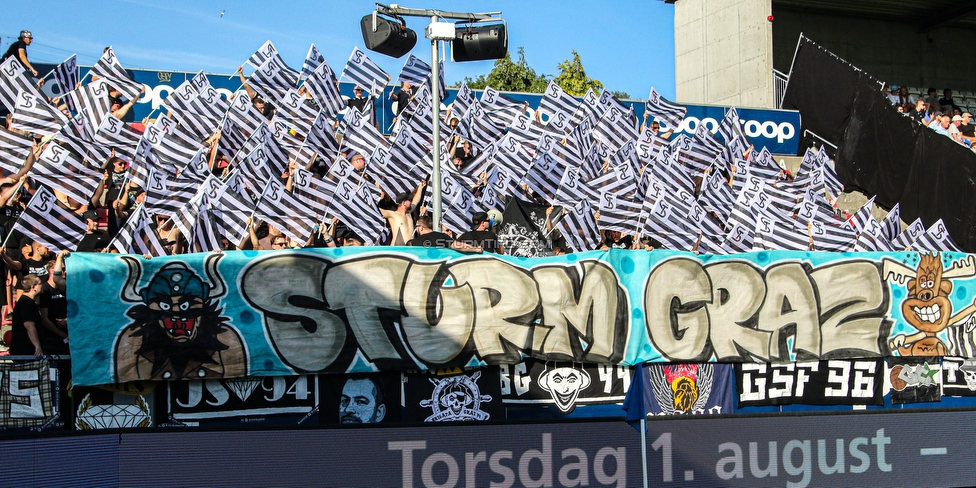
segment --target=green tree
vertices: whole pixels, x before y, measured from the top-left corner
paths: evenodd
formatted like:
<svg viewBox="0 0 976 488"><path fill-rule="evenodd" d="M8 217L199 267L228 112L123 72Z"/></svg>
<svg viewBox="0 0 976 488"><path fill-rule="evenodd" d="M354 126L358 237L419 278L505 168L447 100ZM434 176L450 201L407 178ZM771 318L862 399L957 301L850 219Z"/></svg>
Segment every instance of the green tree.
<svg viewBox="0 0 976 488"><path fill-rule="evenodd" d="M567 59L557 65L560 73L553 79L560 87L570 95L579 97L584 95L591 87L598 95L603 88L603 84L597 80L587 76L579 55L574 49L572 52L573 57L571 61Z"/></svg>
<svg viewBox="0 0 976 488"><path fill-rule="evenodd" d="M518 47L518 54L519 58L518 62L513 62L509 53L503 58L496 60L492 71L487 75L481 75L473 79L469 77L464 80L470 89L483 89L489 86L501 91L508 91L532 93L543 93L548 83L548 78L544 75L537 74L526 62L523 47Z"/></svg>
<svg viewBox="0 0 976 488"><path fill-rule="evenodd" d="M619 100L631 99L631 97L628 92L622 91L611 91L611 94Z"/></svg>

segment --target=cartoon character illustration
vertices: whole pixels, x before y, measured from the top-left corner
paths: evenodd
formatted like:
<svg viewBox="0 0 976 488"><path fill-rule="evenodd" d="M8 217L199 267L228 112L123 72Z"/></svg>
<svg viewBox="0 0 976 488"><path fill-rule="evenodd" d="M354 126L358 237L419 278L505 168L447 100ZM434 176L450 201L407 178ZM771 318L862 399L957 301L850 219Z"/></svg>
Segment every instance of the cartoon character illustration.
<svg viewBox="0 0 976 488"><path fill-rule="evenodd" d="M581 392L591 384L591 378L585 370L578 370L568 366L562 366L554 365L550 370L547 363L546 369L538 378L539 386L550 394L560 412L565 413L572 412L575 408L576 400Z"/></svg>
<svg viewBox="0 0 976 488"><path fill-rule="evenodd" d="M223 316L217 299L225 293L224 283L215 270L222 255L214 254L206 258L205 266L211 285L205 282L183 262L169 262L154 274L147 285L140 290L135 289L142 275L141 263L136 257L123 257L129 268L129 276L123 290L123 299L136 304L128 310L127 316L134 321L119 334L115 347L115 371L116 381L232 378L246 376L246 355L242 339L238 331L227 324L228 318Z"/></svg>
<svg viewBox="0 0 976 488"><path fill-rule="evenodd" d="M654 394L664 415L703 413L707 404L712 386L713 368L711 364L655 364L650 367L649 375Z"/></svg>
<svg viewBox="0 0 976 488"><path fill-rule="evenodd" d="M906 286L907 296L900 309L906 322L920 332L911 335L899 334L889 341L889 347L903 356L946 356L949 348L937 335L947 327L974 313L973 307L969 307L952 317L952 303L949 298L953 285L951 279L976 277L976 257L970 255L964 259L953 263L948 269L944 269L940 255L936 254L920 254L920 260L916 270L890 258L883 258L883 274L884 278Z"/></svg>

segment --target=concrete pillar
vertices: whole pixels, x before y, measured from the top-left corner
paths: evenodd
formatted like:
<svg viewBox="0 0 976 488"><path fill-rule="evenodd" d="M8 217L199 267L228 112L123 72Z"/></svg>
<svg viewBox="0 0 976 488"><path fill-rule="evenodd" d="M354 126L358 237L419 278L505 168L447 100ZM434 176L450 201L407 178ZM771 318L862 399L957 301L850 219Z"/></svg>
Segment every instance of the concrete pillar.
<svg viewBox="0 0 976 488"><path fill-rule="evenodd" d="M771 0L676 0L674 11L676 101L682 103L728 105L743 107L773 108L773 82L772 27L767 18L771 13Z"/></svg>

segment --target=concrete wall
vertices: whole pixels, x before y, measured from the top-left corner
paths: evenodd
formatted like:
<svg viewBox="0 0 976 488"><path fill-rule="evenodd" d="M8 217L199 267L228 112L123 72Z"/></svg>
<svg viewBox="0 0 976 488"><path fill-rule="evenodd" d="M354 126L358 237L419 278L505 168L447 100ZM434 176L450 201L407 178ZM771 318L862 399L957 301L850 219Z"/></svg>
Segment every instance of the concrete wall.
<svg viewBox="0 0 976 488"><path fill-rule="evenodd" d="M772 108L773 102L772 73L773 63L772 40L773 30L766 17L771 13L770 0L676 0L674 13L676 101L683 103L716 104L746 107Z"/></svg>
<svg viewBox="0 0 976 488"><path fill-rule="evenodd" d="M774 8L773 37L774 68L785 73L789 71L798 38L801 32L833 53L876 78L894 84L915 87L937 87L941 96L943 88L951 88L957 94L961 91L976 91L976 64L971 61L971 46L976 30L943 27L924 34L917 34L910 24L875 19L846 17ZM676 6L684 2L680 0Z"/></svg>

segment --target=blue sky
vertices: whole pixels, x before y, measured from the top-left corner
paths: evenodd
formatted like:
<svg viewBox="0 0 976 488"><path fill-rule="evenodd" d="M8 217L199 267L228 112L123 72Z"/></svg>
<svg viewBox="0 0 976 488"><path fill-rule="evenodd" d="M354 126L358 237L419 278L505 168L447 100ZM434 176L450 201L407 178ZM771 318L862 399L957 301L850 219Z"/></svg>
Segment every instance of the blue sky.
<svg viewBox="0 0 976 488"><path fill-rule="evenodd" d="M65 1L33 0L20 2L4 2L0 31L4 51L23 28L32 30L35 40L27 52L33 62L59 63L75 52L81 65L93 65L105 46L111 45L123 66L130 68L231 73L269 38L289 65L299 70L311 43L315 44L338 74L355 46L364 47L358 21L373 10L375 3L361 0L288 2L239 0L111 0ZM556 65L577 50L589 75L603 82L608 89L627 92L634 98L645 99L652 85L667 98L674 100L673 6L657 0L587 2L574 0L511 0L469 1L425 0L421 2L399 2L403 7L463 12L501 11L508 24L510 53L524 46L527 63L539 73L556 74ZM491 71L492 61L446 63L447 82L451 83ZM429 62L432 48L422 33L429 19L407 18L408 26L418 32L418 42L412 53ZM404 61L368 51L370 57L395 78Z"/></svg>

